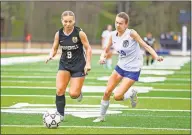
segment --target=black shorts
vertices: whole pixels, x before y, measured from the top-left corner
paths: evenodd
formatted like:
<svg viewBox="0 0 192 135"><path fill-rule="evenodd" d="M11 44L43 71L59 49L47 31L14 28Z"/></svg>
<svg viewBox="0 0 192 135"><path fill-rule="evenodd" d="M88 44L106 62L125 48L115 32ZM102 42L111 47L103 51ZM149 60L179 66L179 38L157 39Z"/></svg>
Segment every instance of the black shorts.
<svg viewBox="0 0 192 135"><path fill-rule="evenodd" d="M84 69L85 64L84 63L80 64L77 65L79 66L73 66L64 64L61 60L59 64L59 69L57 70L64 70L70 72L71 77L81 77L85 76Z"/></svg>

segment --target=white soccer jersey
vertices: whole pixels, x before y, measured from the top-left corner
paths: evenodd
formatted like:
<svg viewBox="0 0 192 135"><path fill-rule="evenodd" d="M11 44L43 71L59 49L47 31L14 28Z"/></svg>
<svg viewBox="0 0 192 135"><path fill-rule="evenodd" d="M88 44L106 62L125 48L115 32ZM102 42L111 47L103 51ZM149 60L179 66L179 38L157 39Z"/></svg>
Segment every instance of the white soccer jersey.
<svg viewBox="0 0 192 135"><path fill-rule="evenodd" d="M103 48L106 47L107 43L108 45L109 39L110 37L112 32L107 30L106 30L104 31L103 31L102 35L103 41L102 46Z"/></svg>
<svg viewBox="0 0 192 135"><path fill-rule="evenodd" d="M112 34L112 42L114 49L118 52L119 56L119 59L117 65L124 70L129 71L139 71L141 68L143 64L143 57L140 48L139 44L131 37L130 36L131 29L126 29L126 30L122 36L121 37L117 36L117 31L113 31Z"/></svg>

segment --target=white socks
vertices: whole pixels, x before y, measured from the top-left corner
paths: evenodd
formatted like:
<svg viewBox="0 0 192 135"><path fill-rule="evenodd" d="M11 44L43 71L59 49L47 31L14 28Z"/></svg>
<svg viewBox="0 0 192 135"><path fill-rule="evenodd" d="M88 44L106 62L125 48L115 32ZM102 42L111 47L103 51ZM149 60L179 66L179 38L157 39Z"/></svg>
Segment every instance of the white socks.
<svg viewBox="0 0 192 135"><path fill-rule="evenodd" d="M106 100L101 100L100 114L103 118L106 114L107 110L109 106L109 100L105 101ZM129 89L124 95L124 99L122 100L126 100L129 99L132 94L133 94L132 89Z"/></svg>
<svg viewBox="0 0 192 135"><path fill-rule="evenodd" d="M122 100L126 100L129 99L132 94L133 94L132 89L129 89L124 95L124 99Z"/></svg>
<svg viewBox="0 0 192 135"><path fill-rule="evenodd" d="M101 106L100 111L100 115L104 117L106 114L107 110L109 106L109 99L108 101L102 100L101 101Z"/></svg>

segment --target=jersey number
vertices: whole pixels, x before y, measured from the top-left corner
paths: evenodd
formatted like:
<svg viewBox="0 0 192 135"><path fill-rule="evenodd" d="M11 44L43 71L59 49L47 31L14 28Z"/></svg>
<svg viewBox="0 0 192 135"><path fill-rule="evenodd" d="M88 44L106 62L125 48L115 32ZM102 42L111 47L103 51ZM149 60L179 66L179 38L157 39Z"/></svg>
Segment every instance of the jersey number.
<svg viewBox="0 0 192 135"><path fill-rule="evenodd" d="M72 58L72 54L71 51L68 51L67 54L67 58L70 59Z"/></svg>
<svg viewBox="0 0 192 135"><path fill-rule="evenodd" d="M121 56L126 56L126 53L122 50L118 51L118 54L119 52Z"/></svg>

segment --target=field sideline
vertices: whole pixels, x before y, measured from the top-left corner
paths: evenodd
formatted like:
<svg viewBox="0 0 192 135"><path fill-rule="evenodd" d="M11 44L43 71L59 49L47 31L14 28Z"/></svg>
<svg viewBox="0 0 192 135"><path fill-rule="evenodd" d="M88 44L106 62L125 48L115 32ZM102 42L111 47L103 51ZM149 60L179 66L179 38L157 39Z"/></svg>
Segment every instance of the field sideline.
<svg viewBox="0 0 192 135"><path fill-rule="evenodd" d="M65 120L58 129L48 129L42 126L42 115L46 110L55 109L55 77L58 66L58 59L56 59L47 64L45 64L42 60L31 63L13 63L9 65L5 65L1 66L1 134L91 134L95 133L100 134L191 134L191 82L190 78L191 74L190 69L190 57L166 56L164 62L155 64L147 67L144 65L139 82L135 83L134 87L138 89L139 93L139 101L138 106L134 109L130 107L130 101L119 102L111 98L109 110L106 119L108 121L101 123L95 123L91 122L99 115L99 109L100 103L108 78L112 71L105 69L100 65L98 63L99 55L93 55L92 62L92 70L86 78L83 89L82 89L84 97L81 103L80 103L73 99L71 99L67 91L66 95L67 99ZM24 57L26 55L15 55L3 54L2 58ZM117 60L117 56L113 56L113 65L114 67ZM28 55L25 57L30 57L34 55Z"/></svg>

